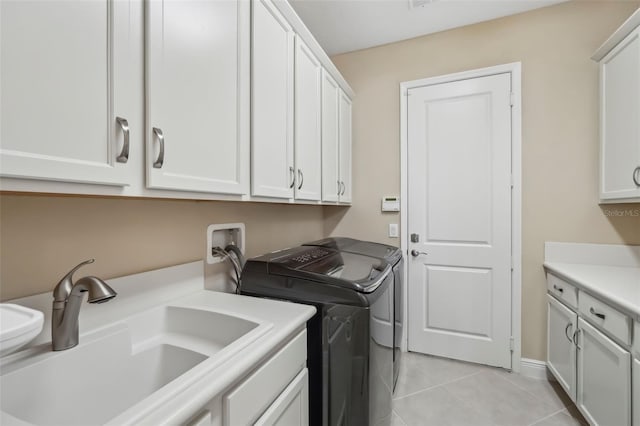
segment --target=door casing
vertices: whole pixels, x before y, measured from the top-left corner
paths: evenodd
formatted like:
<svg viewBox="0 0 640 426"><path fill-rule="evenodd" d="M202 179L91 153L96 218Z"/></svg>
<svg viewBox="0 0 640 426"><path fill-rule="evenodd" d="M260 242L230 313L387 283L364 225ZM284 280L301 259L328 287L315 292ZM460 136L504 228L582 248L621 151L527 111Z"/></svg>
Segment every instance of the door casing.
<svg viewBox="0 0 640 426"><path fill-rule="evenodd" d="M408 257L408 246L409 236L407 206L408 184L408 131L407 90L414 88L506 73L510 73L512 84L511 134L512 196L511 200L512 230L512 243L511 247L512 265L511 329L513 340L512 361L512 370L519 373L521 369L521 308L522 260L521 235L522 229L521 209L522 201L521 148L522 140L521 117L521 62L516 62L489 67L422 79L403 82L400 84L401 172L401 248L404 255ZM407 325L408 291L404 291L403 309L403 323ZM406 352L408 345L408 335L406 331L408 327L403 327L402 350ZM408 266L410 262L405 262L404 276L408 277Z"/></svg>

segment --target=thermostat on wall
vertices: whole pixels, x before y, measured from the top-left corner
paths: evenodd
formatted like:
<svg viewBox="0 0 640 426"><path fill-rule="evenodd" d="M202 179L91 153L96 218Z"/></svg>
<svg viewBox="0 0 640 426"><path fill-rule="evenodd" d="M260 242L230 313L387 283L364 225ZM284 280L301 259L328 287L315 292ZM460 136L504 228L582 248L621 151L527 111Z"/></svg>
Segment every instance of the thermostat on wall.
<svg viewBox="0 0 640 426"><path fill-rule="evenodd" d="M399 197L395 196L386 196L382 198L382 212L396 212L400 211L400 202Z"/></svg>

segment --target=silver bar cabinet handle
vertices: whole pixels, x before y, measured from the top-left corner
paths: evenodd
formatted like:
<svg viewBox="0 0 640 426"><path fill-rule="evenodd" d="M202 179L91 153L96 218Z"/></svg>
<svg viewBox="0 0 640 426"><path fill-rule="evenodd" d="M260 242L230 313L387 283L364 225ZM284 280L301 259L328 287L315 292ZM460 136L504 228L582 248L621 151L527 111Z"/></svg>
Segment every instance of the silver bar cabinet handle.
<svg viewBox="0 0 640 426"><path fill-rule="evenodd" d="M160 146L158 157L153 164L153 168L160 168L163 166L165 151L165 145L163 131L159 128L154 127L152 130L159 142Z"/></svg>
<svg viewBox="0 0 640 426"><path fill-rule="evenodd" d="M563 293L564 289L562 287L558 287L558 286L554 284L553 287L555 290L561 293Z"/></svg>
<svg viewBox="0 0 640 426"><path fill-rule="evenodd" d="M580 330L579 328L574 331L572 338L574 344L578 350L581 350L582 348L579 344L578 342L579 336L581 332L581 328Z"/></svg>
<svg viewBox="0 0 640 426"><path fill-rule="evenodd" d="M295 171L293 166L290 166L289 169L291 180L291 184L290 182L289 188L293 188L295 184Z"/></svg>
<svg viewBox="0 0 640 426"><path fill-rule="evenodd" d="M304 182L304 177L303 173L301 169L298 169L298 175L300 182L298 188L299 191L302 187Z"/></svg>
<svg viewBox="0 0 640 426"><path fill-rule="evenodd" d="M338 188L337 195L339 196L341 193L342 186L341 185L341 181L338 180L337 183L338 184Z"/></svg>
<svg viewBox="0 0 640 426"><path fill-rule="evenodd" d="M569 322L566 327L565 330L565 335L569 341L570 342L572 342L572 340L568 333L569 328L573 326L574 325L570 322Z"/></svg>
<svg viewBox="0 0 640 426"><path fill-rule="evenodd" d="M639 166L635 168L632 176L634 181L635 185L640 187L640 166Z"/></svg>
<svg viewBox="0 0 640 426"><path fill-rule="evenodd" d="M127 163L129 158L130 140L130 131L128 121L124 118L120 117L116 117L116 120L121 129L123 133L123 145L120 154L116 157L116 161L120 163Z"/></svg>
<svg viewBox="0 0 640 426"><path fill-rule="evenodd" d="M593 315L603 320L606 318L605 314L597 312L593 307L590 307L590 308L589 312Z"/></svg>
<svg viewBox="0 0 640 426"><path fill-rule="evenodd" d="M344 182L344 181L341 182L342 186L342 191L340 195L344 195L344 194L346 191L346 186Z"/></svg>

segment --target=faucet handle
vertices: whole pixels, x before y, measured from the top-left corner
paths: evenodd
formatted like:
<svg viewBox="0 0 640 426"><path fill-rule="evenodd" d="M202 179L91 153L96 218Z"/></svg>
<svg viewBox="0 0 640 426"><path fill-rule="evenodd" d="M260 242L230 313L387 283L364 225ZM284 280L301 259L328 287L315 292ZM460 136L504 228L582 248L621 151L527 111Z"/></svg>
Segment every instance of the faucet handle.
<svg viewBox="0 0 640 426"><path fill-rule="evenodd" d="M73 282L72 277L75 272L83 266L90 264L95 262L95 259L89 259L77 265L66 274L59 282L56 286L54 290L54 301L65 301L70 294L73 287Z"/></svg>

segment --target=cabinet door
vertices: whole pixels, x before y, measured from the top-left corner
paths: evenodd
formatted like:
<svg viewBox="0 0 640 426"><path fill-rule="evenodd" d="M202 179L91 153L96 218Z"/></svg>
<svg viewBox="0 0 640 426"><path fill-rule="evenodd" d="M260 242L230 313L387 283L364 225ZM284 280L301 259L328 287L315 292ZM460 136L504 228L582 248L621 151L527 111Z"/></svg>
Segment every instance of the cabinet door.
<svg viewBox="0 0 640 426"><path fill-rule="evenodd" d="M305 368L287 387L261 417L255 423L256 426L308 426L309 422L308 405L308 370Z"/></svg>
<svg viewBox="0 0 640 426"><path fill-rule="evenodd" d="M295 179L293 140L293 112L294 32L290 25L269 0L253 0L252 45L252 195L285 198L292 198Z"/></svg>
<svg viewBox="0 0 640 426"><path fill-rule="evenodd" d="M340 198L340 202L350 203L352 200L352 106L351 101L342 90L340 90L339 101L339 161L340 169L339 174L342 187Z"/></svg>
<svg viewBox="0 0 640 426"><path fill-rule="evenodd" d="M339 146L338 127L339 107L338 98L340 90L337 84L326 70L323 69L322 80L322 201L338 201L341 190L341 186L339 178Z"/></svg>
<svg viewBox="0 0 640 426"><path fill-rule="evenodd" d="M548 295L548 321L547 364L549 369L564 389L574 402L576 401L576 347L572 339L573 334L576 330L577 319L577 315L554 298Z"/></svg>
<svg viewBox="0 0 640 426"><path fill-rule="evenodd" d="M640 426L640 359L634 359L632 367L633 373L633 393L632 391L633 399L632 403L633 421L633 426Z"/></svg>
<svg viewBox="0 0 640 426"><path fill-rule="evenodd" d="M132 63L124 60L139 41L140 3L123 1L1 1L0 6L0 171L2 176L111 185L128 185L132 170L124 144L124 131L115 117L128 118L121 107L129 87L117 80L120 76L130 74ZM127 41L117 36L123 33L132 35ZM141 126L139 122L129 125Z"/></svg>
<svg viewBox="0 0 640 426"><path fill-rule="evenodd" d="M241 194L248 192L249 176L249 115L250 5L248 1L202 1L196 0L174 1L155 0L147 2L147 132L147 187L206 192Z"/></svg>
<svg viewBox="0 0 640 426"><path fill-rule="evenodd" d="M601 82L601 171L600 181L601 199L609 199L640 198L640 27L628 36L607 55L600 64Z"/></svg>
<svg viewBox="0 0 640 426"><path fill-rule="evenodd" d="M578 322L579 331L578 346L577 405L591 425L631 425L631 362L630 353L612 341L580 318Z"/></svg>
<svg viewBox="0 0 640 426"><path fill-rule="evenodd" d="M320 63L312 52L299 37L296 37L295 64L295 159L296 175L295 198L306 200L321 200L321 86L322 68Z"/></svg>

